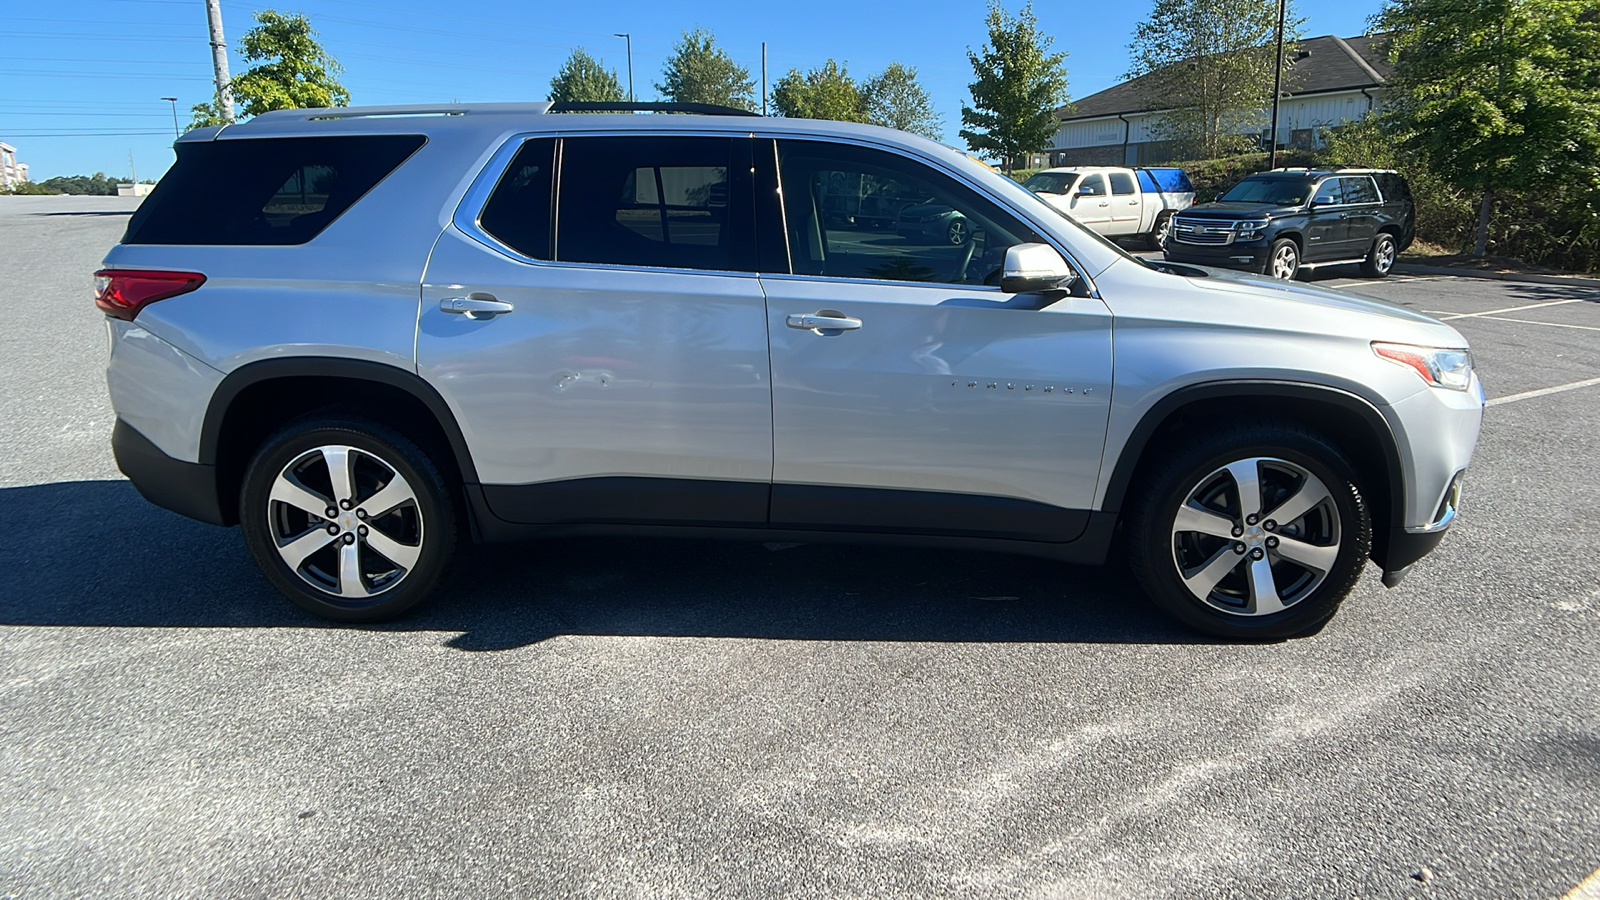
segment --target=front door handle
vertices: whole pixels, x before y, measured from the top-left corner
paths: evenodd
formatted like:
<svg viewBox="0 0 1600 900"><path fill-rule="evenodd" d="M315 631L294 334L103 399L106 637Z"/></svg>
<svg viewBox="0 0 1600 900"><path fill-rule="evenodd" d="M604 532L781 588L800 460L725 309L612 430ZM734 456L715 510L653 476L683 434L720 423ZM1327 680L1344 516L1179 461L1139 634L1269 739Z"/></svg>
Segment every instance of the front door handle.
<svg viewBox="0 0 1600 900"><path fill-rule="evenodd" d="M495 315L511 313L515 308L512 303L495 300L491 295L474 295L467 297L441 299L439 306L441 312L466 315L469 319L480 320L492 319Z"/></svg>
<svg viewBox="0 0 1600 900"><path fill-rule="evenodd" d="M789 314L786 318L787 327L804 330L810 330L823 335L834 335L850 330L856 330L862 327L862 321L833 310L822 310L811 314Z"/></svg>

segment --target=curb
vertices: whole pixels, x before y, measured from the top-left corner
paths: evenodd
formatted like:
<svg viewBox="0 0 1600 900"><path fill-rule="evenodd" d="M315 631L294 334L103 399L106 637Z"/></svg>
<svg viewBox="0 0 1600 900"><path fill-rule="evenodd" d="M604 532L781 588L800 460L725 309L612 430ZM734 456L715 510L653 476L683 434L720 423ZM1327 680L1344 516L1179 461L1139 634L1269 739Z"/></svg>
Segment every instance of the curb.
<svg viewBox="0 0 1600 900"><path fill-rule="evenodd" d="M1396 274L1424 275L1439 275L1552 285L1558 285L1583 288L1600 288L1600 278L1535 274L1529 273L1510 273L1490 272L1461 268L1397 262L1392 269Z"/></svg>

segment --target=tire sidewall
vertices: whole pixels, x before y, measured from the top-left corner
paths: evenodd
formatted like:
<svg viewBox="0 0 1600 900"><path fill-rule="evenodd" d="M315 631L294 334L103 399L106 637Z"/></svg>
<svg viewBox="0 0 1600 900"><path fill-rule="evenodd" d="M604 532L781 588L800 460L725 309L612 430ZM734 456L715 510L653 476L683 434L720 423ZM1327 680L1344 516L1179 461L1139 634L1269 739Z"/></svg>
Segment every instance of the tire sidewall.
<svg viewBox="0 0 1600 900"><path fill-rule="evenodd" d="M1251 429L1249 439L1235 443L1216 440L1202 441L1190 450L1179 452L1169 465L1159 469L1139 504L1130 554L1138 578L1157 605L1192 627L1213 635L1232 638L1277 639L1299 635L1328 621L1358 578L1371 548L1371 521L1349 464L1327 441L1300 432ZM1201 478L1230 463L1250 457L1273 457L1298 465L1315 475L1331 492L1340 517L1341 545L1335 564L1322 583L1311 594L1284 611L1266 616L1237 616L1211 607L1192 595L1178 575L1173 555L1171 532L1178 509Z"/></svg>
<svg viewBox="0 0 1600 900"><path fill-rule="evenodd" d="M426 454L398 433L376 423L315 420L289 425L264 443L246 470L240 497L240 521L248 551L272 585L300 607L320 617L343 622L373 622L392 618L417 605L429 595L441 577L454 551L456 516L442 477ZM416 564L401 584L363 604L350 604L314 588L288 567L277 551L269 520L269 496L274 480L290 462L315 447L335 444L355 447L389 464L412 486L423 525L422 549Z"/></svg>

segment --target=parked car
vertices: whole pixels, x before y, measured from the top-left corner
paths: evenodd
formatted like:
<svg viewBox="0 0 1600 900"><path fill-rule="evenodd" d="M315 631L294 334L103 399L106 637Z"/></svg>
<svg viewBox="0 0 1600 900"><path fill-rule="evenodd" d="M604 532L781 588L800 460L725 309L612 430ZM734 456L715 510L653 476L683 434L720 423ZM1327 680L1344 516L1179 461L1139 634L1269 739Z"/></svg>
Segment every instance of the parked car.
<svg viewBox="0 0 1600 900"><path fill-rule="evenodd" d="M1023 185L1057 209L1106 236L1141 236L1154 248L1159 248L1165 240L1173 214L1192 206L1195 198L1193 185L1180 168L1062 167L1041 171L1028 178Z"/></svg>
<svg viewBox="0 0 1600 900"><path fill-rule="evenodd" d="M191 130L176 143L177 159L104 260L95 303L107 315L116 461L145 498L200 521L242 528L244 543L270 583L304 609L340 621L372 621L398 615L433 594L459 542L623 533L765 540L911 542L951 549L1010 551L1095 564L1120 545L1148 596L1191 627L1235 638L1278 638L1314 629L1333 614L1371 558L1391 587L1447 533L1479 430L1484 399L1465 339L1451 327L1412 311L1337 291L1137 259L961 153L901 132L842 122L719 115L560 115L597 105L532 103L272 111L238 125ZM868 175L969 228L963 241L836 228L822 186L867 182ZM683 109L683 105L617 104L614 109Z"/></svg>
<svg viewBox="0 0 1600 900"><path fill-rule="evenodd" d="M967 219L960 211L942 203L925 203L906 207L901 211L897 229L901 235L918 239L936 239L954 245L964 244L972 235Z"/></svg>
<svg viewBox="0 0 1600 900"><path fill-rule="evenodd" d="M1241 269L1290 280L1300 272L1331 265L1359 264L1365 277L1385 278L1400 253L1410 246L1415 233L1415 206L1406 180L1395 171L1348 167L1322 169L1284 168L1249 176L1223 194L1216 202L1194 206L1176 218L1164 252L1167 260Z"/></svg>

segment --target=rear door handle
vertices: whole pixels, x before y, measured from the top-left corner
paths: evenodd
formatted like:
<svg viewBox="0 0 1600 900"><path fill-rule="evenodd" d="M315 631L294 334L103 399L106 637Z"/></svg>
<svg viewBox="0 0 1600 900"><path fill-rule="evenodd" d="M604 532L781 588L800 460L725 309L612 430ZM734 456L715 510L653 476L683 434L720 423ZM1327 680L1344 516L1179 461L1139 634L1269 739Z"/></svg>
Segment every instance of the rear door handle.
<svg viewBox="0 0 1600 900"><path fill-rule="evenodd" d="M789 314L786 318L787 327L803 330L811 330L819 334L828 335L861 328L862 320L831 310L822 310L811 314Z"/></svg>
<svg viewBox="0 0 1600 900"><path fill-rule="evenodd" d="M492 319L496 315L511 313L514 309L513 304L497 300L488 295L476 295L467 297L441 299L439 306L441 312L466 315L469 319L480 320Z"/></svg>

